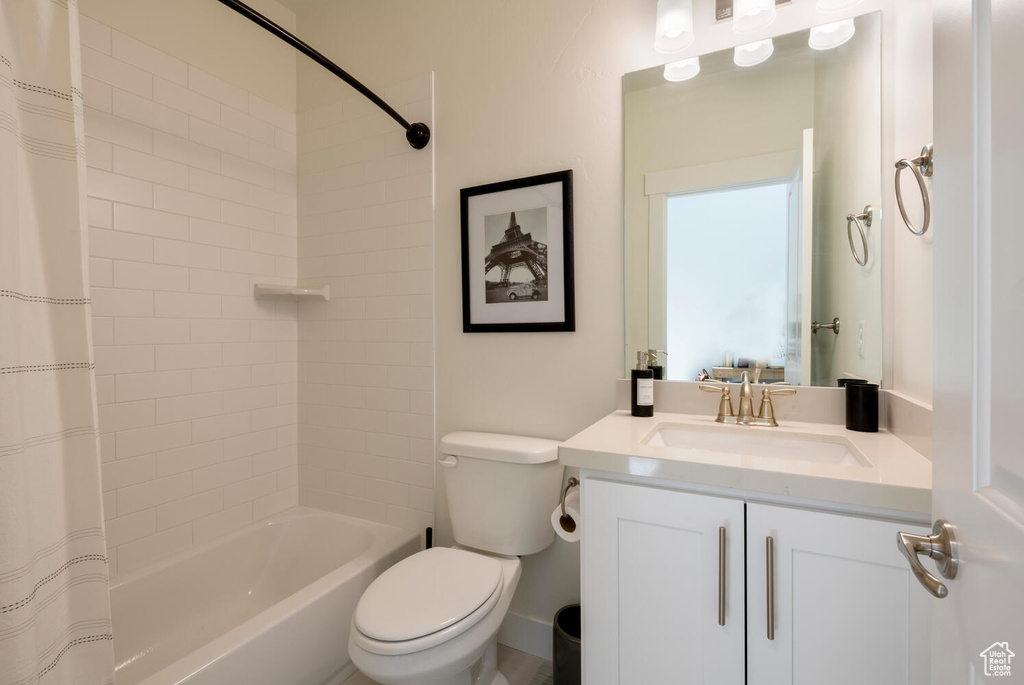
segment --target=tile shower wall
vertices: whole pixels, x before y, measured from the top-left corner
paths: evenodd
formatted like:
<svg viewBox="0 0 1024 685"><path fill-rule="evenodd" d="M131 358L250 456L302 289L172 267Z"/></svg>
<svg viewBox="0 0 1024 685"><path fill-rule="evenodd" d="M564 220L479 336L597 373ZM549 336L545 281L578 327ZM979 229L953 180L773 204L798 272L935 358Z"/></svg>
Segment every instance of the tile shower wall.
<svg viewBox="0 0 1024 685"><path fill-rule="evenodd" d="M395 123L355 95L299 114L299 272L302 285L330 284L333 296L329 302L301 303L299 314L299 371L300 427L299 485L300 503L421 531L433 523L434 493L433 204L433 143L420 152L410 148ZM411 121L432 121L432 80L429 75L386 88L385 99Z"/></svg>
<svg viewBox="0 0 1024 685"><path fill-rule="evenodd" d="M212 75L84 16L82 27L94 335L108 541L112 574L122 574L297 503L297 312L295 303L253 300L254 282L293 282L296 277L296 116Z"/></svg>

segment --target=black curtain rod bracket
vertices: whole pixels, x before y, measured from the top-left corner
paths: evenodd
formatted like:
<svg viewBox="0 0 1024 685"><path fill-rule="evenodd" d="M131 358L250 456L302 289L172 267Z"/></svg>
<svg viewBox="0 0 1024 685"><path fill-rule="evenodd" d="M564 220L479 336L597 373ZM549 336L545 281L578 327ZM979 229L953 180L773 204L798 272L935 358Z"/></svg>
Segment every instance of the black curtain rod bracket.
<svg viewBox="0 0 1024 685"><path fill-rule="evenodd" d="M430 129L426 124L419 122L411 124L394 109L367 87L312 47L276 23L239 0L217 0L242 15L295 48L343 80L385 112L406 130L406 139L413 148L422 150L430 141Z"/></svg>

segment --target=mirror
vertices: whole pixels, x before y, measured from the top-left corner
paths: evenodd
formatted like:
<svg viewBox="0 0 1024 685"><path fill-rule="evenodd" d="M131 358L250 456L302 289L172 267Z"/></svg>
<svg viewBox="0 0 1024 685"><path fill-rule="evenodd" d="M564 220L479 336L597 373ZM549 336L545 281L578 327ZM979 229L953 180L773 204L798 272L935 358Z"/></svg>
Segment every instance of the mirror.
<svg viewBox="0 0 1024 685"><path fill-rule="evenodd" d="M879 382L882 374L881 216L881 18L878 12L814 31L800 31L750 46L700 56L697 75L691 62L674 69L689 80L666 81L664 65L624 76L625 169L624 192L626 372L635 365L637 350L667 350L662 362L667 380L695 380L703 369L718 380L736 380L747 367L762 365L764 381L835 386L842 377ZM811 49L840 42L837 47Z"/></svg>

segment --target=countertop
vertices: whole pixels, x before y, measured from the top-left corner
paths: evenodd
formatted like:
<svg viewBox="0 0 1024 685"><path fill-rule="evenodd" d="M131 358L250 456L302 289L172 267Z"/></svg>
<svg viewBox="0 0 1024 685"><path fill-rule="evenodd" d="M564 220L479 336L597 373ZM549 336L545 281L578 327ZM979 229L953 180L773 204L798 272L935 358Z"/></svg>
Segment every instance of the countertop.
<svg viewBox="0 0 1024 685"><path fill-rule="evenodd" d="M566 441L559 448L559 461L564 465L584 469L764 494L769 496L830 502L860 508L881 509L927 517L931 507L931 462L896 436L884 430L874 433L850 431L839 425L788 421L775 428L751 427L716 423L710 416L656 412L652 418L631 417L629 411L619 410L607 416ZM643 444L646 439L662 424L678 424L701 431L730 432L765 431L776 437L799 440L815 439L847 443L869 466L859 466L806 462Z"/></svg>

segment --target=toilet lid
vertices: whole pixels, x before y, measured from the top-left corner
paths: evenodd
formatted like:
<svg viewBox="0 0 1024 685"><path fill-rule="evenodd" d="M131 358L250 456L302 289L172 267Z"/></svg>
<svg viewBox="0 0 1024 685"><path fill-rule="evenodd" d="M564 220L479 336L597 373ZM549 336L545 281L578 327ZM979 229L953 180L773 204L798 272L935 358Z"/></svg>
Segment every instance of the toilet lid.
<svg viewBox="0 0 1024 685"><path fill-rule="evenodd" d="M371 639L390 642L408 641L442 630L457 623L477 610L499 589L502 572L498 560L480 554L451 548L437 547L412 555L385 571L364 592L354 612L354 623L358 630Z"/></svg>

